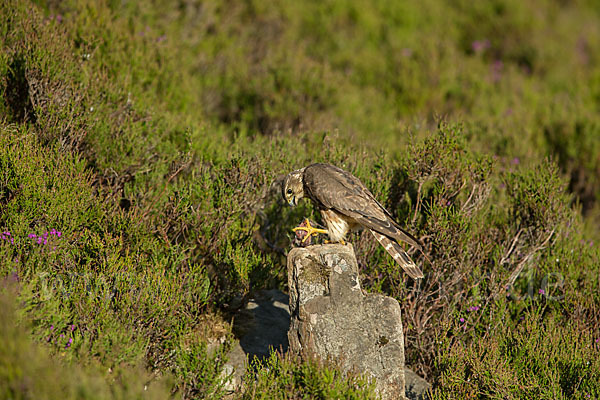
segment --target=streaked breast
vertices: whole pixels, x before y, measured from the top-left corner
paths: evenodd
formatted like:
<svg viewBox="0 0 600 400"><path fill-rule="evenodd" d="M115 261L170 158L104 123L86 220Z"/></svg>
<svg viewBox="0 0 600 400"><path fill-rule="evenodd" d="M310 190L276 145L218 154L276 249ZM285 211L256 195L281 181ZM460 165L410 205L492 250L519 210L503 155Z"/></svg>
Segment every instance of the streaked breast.
<svg viewBox="0 0 600 400"><path fill-rule="evenodd" d="M329 233L329 237L332 242L338 242L344 239L346 235L350 229L351 225L344 217L332 210L322 210L321 212Z"/></svg>

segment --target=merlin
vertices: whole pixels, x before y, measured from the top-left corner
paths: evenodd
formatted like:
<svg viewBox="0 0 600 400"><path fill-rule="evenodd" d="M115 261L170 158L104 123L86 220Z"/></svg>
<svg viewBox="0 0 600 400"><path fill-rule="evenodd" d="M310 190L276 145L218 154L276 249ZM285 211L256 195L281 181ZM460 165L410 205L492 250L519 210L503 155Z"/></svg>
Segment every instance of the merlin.
<svg viewBox="0 0 600 400"><path fill-rule="evenodd" d="M309 198L320 212L328 230L315 228L306 220L305 226L299 226L293 230L306 230L305 240L311 236L320 233L326 233L332 242L343 242L348 232L365 228L369 230L384 248L404 270L413 279L423 278L423 274L403 248L399 245L399 241L403 241L422 250L420 241L404 230L396 223L391 215L374 197L361 181L350 173L330 164L316 163L289 173L283 181L282 190L283 197L292 207L297 205L299 200L305 197Z"/></svg>

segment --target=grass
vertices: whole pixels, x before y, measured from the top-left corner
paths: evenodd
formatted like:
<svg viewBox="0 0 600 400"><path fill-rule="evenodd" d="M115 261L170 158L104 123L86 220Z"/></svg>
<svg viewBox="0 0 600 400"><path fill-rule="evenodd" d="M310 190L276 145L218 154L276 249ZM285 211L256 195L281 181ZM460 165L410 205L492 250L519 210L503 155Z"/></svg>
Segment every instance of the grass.
<svg viewBox="0 0 600 400"><path fill-rule="evenodd" d="M598 229L600 182L600 68L600 10L593 1L539 3L498 0L486 3L425 1L415 5L336 1L297 4L270 2L25 2L6 0L0 4L0 197L0 285L5 308L1 348L24 348L26 353L7 352L1 358L0 391L13 398L56 397L56 393L78 393L78 398L140 397L144 386L160 397L224 398L222 372L232 340L228 302L262 288L286 288L285 255L290 246L290 228L314 212L308 203L291 210L279 200L278 182L283 174L311 162L326 161L353 171L409 230L423 240L430 262L413 253L427 276L419 285L407 279L368 234L353 237L365 288L397 297L403 307L408 364L435 384L432 398L598 398L600 318ZM246 373L246 384L234 397L251 398L268 389L278 398L371 398L373 389L360 377L342 377L335 368L276 355ZM78 378L56 376L56 364ZM23 354L31 354L36 361L29 367Z"/></svg>

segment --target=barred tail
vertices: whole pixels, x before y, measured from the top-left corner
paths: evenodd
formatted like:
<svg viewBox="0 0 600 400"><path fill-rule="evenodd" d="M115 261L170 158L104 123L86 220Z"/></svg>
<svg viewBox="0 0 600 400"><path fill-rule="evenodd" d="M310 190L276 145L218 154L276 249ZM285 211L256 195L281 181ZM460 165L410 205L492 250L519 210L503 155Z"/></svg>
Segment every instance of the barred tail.
<svg viewBox="0 0 600 400"><path fill-rule="evenodd" d="M424 276L422 272L411 259L409 255L402 248L397 242L382 234L371 229L370 231L384 248L413 280L414 279L423 278Z"/></svg>

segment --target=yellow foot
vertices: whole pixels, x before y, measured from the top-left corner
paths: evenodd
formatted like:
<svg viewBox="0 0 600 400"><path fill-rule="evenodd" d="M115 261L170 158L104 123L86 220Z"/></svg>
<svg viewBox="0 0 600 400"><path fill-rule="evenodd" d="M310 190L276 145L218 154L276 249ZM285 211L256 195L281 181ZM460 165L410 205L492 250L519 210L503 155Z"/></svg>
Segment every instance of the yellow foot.
<svg viewBox="0 0 600 400"><path fill-rule="evenodd" d="M301 226L291 229L295 232L299 230L303 230L307 233L305 237L301 240L303 244L310 236L320 233L328 234L328 230L316 228L311 225L309 220L308 219L305 219L306 226Z"/></svg>

